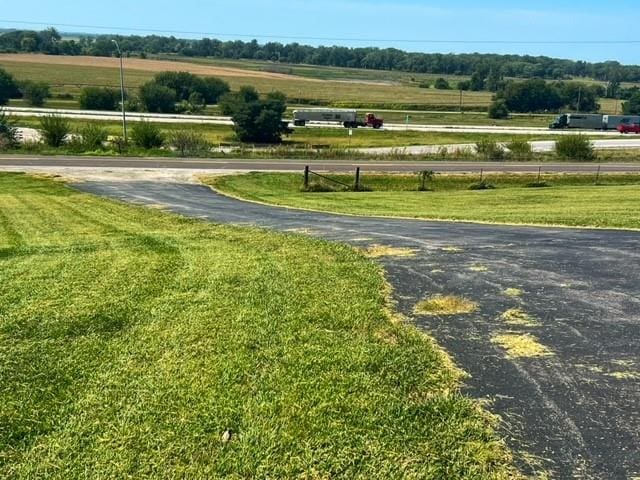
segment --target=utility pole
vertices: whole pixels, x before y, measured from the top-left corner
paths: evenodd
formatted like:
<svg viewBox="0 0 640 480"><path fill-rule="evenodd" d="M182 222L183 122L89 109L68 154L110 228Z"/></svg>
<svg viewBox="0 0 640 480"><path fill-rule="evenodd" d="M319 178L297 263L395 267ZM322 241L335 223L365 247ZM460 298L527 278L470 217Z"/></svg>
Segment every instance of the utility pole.
<svg viewBox="0 0 640 480"><path fill-rule="evenodd" d="M123 57L122 52L117 41L113 38L112 41L116 46L118 52L120 64L120 76L121 98L122 115L123 133L124 142L126 145L128 141L127 136L126 114L125 103L125 97L124 78Z"/></svg>
<svg viewBox="0 0 640 480"><path fill-rule="evenodd" d="M459 110L462 115L463 112L463 91L460 87L459 105Z"/></svg>
<svg viewBox="0 0 640 480"><path fill-rule="evenodd" d="M578 94L577 111L579 112L581 111L580 106L581 108L581 98L582 88L580 85Z"/></svg>

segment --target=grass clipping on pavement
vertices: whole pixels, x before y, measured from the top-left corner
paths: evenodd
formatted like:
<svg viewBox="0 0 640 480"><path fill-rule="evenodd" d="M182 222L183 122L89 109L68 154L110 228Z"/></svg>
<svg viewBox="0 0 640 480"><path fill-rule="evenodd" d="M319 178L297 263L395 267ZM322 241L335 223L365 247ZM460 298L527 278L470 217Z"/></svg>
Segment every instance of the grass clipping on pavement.
<svg viewBox="0 0 640 480"><path fill-rule="evenodd" d="M463 297L451 295L436 295L418 303L414 309L415 313L421 315L442 316L474 313L478 309L478 305L474 302Z"/></svg>
<svg viewBox="0 0 640 480"><path fill-rule="evenodd" d="M493 428L493 419L474 402L459 393L459 375L433 341L409 325L393 322L386 309L385 283L379 268L353 249L303 237L270 233L255 229L218 226L92 197L50 180L3 173L0 182L0 478L82 478L90 471L93 478L360 478L495 479L514 478L509 455Z"/></svg>

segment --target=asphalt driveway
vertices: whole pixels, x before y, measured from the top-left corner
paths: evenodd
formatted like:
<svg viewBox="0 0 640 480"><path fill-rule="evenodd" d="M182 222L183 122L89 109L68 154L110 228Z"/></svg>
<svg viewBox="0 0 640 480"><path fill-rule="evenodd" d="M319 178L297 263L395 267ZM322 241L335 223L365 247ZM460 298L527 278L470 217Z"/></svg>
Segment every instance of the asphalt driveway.
<svg viewBox="0 0 640 480"><path fill-rule="evenodd" d="M517 227L352 217L275 208L229 199L199 185L147 182L88 182L75 186L83 191L135 203L166 206L171 211L216 222L258 226L283 231L294 231L363 247L375 244L416 249L415 257L384 257L380 259L394 288L399 310L434 337L472 377L466 382L466 394L488 401L488 408L502 417L504 437L532 472L540 464L555 478L606 479L640 479L640 232ZM461 294L481 305L476 314L449 317L416 316L412 311L417 301L434 294ZM525 334L547 349L549 356L509 358L506 345L494 342L502 336L518 338ZM530 315L528 321L507 323L500 315L515 307Z"/></svg>

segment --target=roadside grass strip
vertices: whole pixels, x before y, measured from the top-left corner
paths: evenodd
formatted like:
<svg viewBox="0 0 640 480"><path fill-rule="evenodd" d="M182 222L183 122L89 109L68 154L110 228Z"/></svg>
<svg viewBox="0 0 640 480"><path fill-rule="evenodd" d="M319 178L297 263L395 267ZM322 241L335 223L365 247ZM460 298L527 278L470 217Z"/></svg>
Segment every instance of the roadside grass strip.
<svg viewBox="0 0 640 480"><path fill-rule="evenodd" d="M382 479L396 478L500 480L518 478L506 447L495 432L496 420L476 402L460 394L461 374L434 341L411 325L391 318L386 286L380 267L349 247L301 236L242 227L221 226L82 194L58 182L15 174L0 174L0 479L135 478L174 479L257 478L315 478Z"/></svg>
<svg viewBox="0 0 640 480"><path fill-rule="evenodd" d="M541 344L536 336L526 333L504 333L495 335L491 338L491 342L500 346L505 350L507 358L515 359L524 358L536 358L553 356L553 353L545 346Z"/></svg>
<svg viewBox="0 0 640 480"><path fill-rule="evenodd" d="M415 313L420 315L439 316L447 316L473 313L479 309L478 305L474 302L463 297L451 295L436 295L422 301L417 304L414 309Z"/></svg>

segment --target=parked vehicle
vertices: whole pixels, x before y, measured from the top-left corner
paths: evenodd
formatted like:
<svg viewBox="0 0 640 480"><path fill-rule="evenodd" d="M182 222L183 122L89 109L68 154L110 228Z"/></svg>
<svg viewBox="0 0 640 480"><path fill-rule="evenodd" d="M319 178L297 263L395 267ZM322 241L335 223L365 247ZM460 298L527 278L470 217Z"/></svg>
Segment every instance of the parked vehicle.
<svg viewBox="0 0 640 480"><path fill-rule="evenodd" d="M574 128L587 129L603 129L603 121L604 115L600 114L575 114L572 113L568 114L563 114L557 117L555 121L549 125L549 128L554 129Z"/></svg>
<svg viewBox="0 0 640 480"><path fill-rule="evenodd" d="M321 122L342 124L346 128L371 127L377 129L382 127L384 123L382 118L378 118L374 113L367 113L362 120L359 119L357 110L345 109L311 108L313 109L302 109L294 110L293 115L293 122L295 126L304 126L309 122Z"/></svg>
<svg viewBox="0 0 640 480"><path fill-rule="evenodd" d="M631 133L640 134L640 122L638 123L625 123L618 126L617 129L620 133L624 134Z"/></svg>
<svg viewBox="0 0 640 480"><path fill-rule="evenodd" d="M636 124L640 123L640 116L620 115L603 115L603 130L613 130L618 129L618 127L624 124Z"/></svg>

